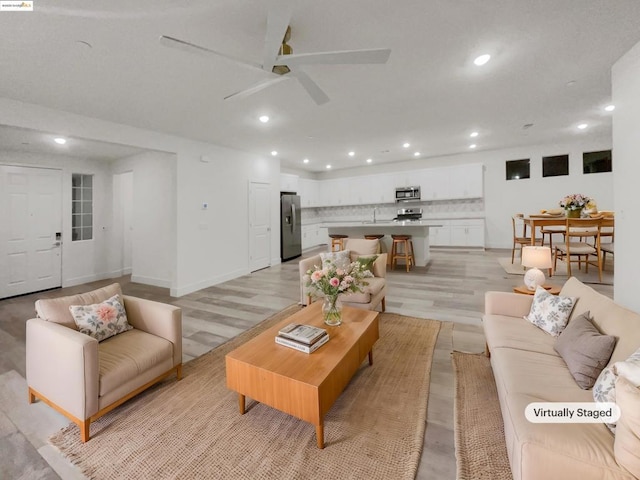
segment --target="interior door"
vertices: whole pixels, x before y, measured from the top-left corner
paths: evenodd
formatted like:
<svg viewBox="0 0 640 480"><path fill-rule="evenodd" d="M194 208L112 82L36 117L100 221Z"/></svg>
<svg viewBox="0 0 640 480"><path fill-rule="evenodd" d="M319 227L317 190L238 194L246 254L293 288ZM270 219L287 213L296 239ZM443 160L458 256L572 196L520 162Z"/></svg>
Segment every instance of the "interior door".
<svg viewBox="0 0 640 480"><path fill-rule="evenodd" d="M61 202L62 192L61 171L52 169L10 166L0 166L0 298L13 296L61 286L61 241L62 225Z"/></svg>
<svg viewBox="0 0 640 480"><path fill-rule="evenodd" d="M250 251L250 270L255 271L270 266L271 234L271 213L270 184L266 183L251 182L249 194L249 223L250 237L249 241Z"/></svg>

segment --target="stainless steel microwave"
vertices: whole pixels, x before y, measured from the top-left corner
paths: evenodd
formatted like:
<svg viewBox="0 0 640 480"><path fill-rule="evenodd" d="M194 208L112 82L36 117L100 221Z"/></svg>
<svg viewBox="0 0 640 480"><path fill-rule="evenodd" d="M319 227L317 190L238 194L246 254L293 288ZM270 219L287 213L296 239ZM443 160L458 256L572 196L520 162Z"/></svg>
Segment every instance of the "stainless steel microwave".
<svg viewBox="0 0 640 480"><path fill-rule="evenodd" d="M420 186L411 186L407 187L400 187L396 188L395 196L396 202L400 202L419 201L421 197L420 190Z"/></svg>

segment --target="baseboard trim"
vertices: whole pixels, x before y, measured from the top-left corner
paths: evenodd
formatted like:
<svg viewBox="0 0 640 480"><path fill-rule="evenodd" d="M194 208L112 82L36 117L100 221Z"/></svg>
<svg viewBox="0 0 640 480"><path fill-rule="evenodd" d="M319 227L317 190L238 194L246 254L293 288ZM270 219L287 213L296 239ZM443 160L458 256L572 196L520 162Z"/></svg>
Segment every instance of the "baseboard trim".
<svg viewBox="0 0 640 480"><path fill-rule="evenodd" d="M148 277L136 275L131 275L131 282L144 284L154 286L165 288L170 288L171 286L170 282L166 280L152 277Z"/></svg>
<svg viewBox="0 0 640 480"><path fill-rule="evenodd" d="M248 268L234 271L218 276L180 287L170 289L171 296L178 297L222 283L251 273Z"/></svg>

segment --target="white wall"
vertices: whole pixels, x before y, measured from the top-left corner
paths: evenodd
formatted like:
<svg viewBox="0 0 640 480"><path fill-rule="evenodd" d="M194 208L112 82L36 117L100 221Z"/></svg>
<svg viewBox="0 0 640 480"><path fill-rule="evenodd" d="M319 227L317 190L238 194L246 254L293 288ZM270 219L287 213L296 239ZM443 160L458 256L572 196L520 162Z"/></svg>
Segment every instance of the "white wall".
<svg viewBox="0 0 640 480"><path fill-rule="evenodd" d="M131 242L132 250L131 267L132 281L152 285L170 288L175 274L176 226L176 155L160 152L148 152L114 161L112 166L114 175L130 172L133 174L132 197L133 228ZM114 231L110 255L115 275L118 271L117 266L124 267L124 251L125 231L115 224L115 219L120 199L114 198ZM125 218L117 220L119 224L124 225Z"/></svg>
<svg viewBox="0 0 640 480"><path fill-rule="evenodd" d="M637 244L640 233L639 213L640 209L640 197L638 189L638 181L640 175L640 44L639 42L612 67L612 98L616 108L613 119L614 179L616 222L616 243L614 283L614 300L619 303L635 311L640 312L640 297L636 280L636 275L640 268L640 258L637 254Z"/></svg>
<svg viewBox="0 0 640 480"><path fill-rule="evenodd" d="M271 240L272 264L279 263L279 182L280 164L277 159L265 158L201 142L52 109L0 97L0 124L32 129L75 137L134 146L152 150L176 153L176 200L175 204L176 236L172 256L174 265L170 287L172 295L182 295L249 272L248 253L248 185L250 180L268 181L272 187L272 219ZM210 204L209 210L203 211L201 205L204 200ZM207 156L208 162L201 162L202 156Z"/></svg>
<svg viewBox="0 0 640 480"><path fill-rule="evenodd" d="M110 166L108 162L81 159L58 155L29 154L20 152L0 151L0 163L11 165L55 168L62 171L62 242L62 286L71 286L110 277L109 271L108 248L110 241L111 213L111 181ZM93 240L71 242L71 178L73 173L88 174L93 175Z"/></svg>
<svg viewBox="0 0 640 480"><path fill-rule="evenodd" d="M486 247L491 248L512 248L511 216L515 213L534 213L542 209L559 208L558 203L565 195L573 193L582 193L595 199L600 210L613 210L613 173L582 174L582 152L611 149L610 139L591 139L586 132L582 138L570 143L542 145L490 151L483 151L390 164L343 170L318 175L318 179L381 173L394 173L400 170L418 169L451 165L481 163L485 166L484 177L484 199L486 226ZM542 156L569 154L569 176L542 177ZM513 180L507 181L505 161L530 158L531 179ZM613 159L614 170L618 161L616 152Z"/></svg>

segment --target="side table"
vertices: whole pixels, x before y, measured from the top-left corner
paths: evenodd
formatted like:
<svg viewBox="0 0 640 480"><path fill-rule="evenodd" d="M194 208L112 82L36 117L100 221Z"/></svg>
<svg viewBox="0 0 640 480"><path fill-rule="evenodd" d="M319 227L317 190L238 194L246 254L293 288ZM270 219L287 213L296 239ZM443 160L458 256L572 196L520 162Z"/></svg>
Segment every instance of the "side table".
<svg viewBox="0 0 640 480"><path fill-rule="evenodd" d="M516 287L513 287L513 291L516 293L530 295L534 295L536 291L531 291L524 285L520 285ZM552 295L557 295L561 292L561 287L554 285L546 284L541 286Z"/></svg>

